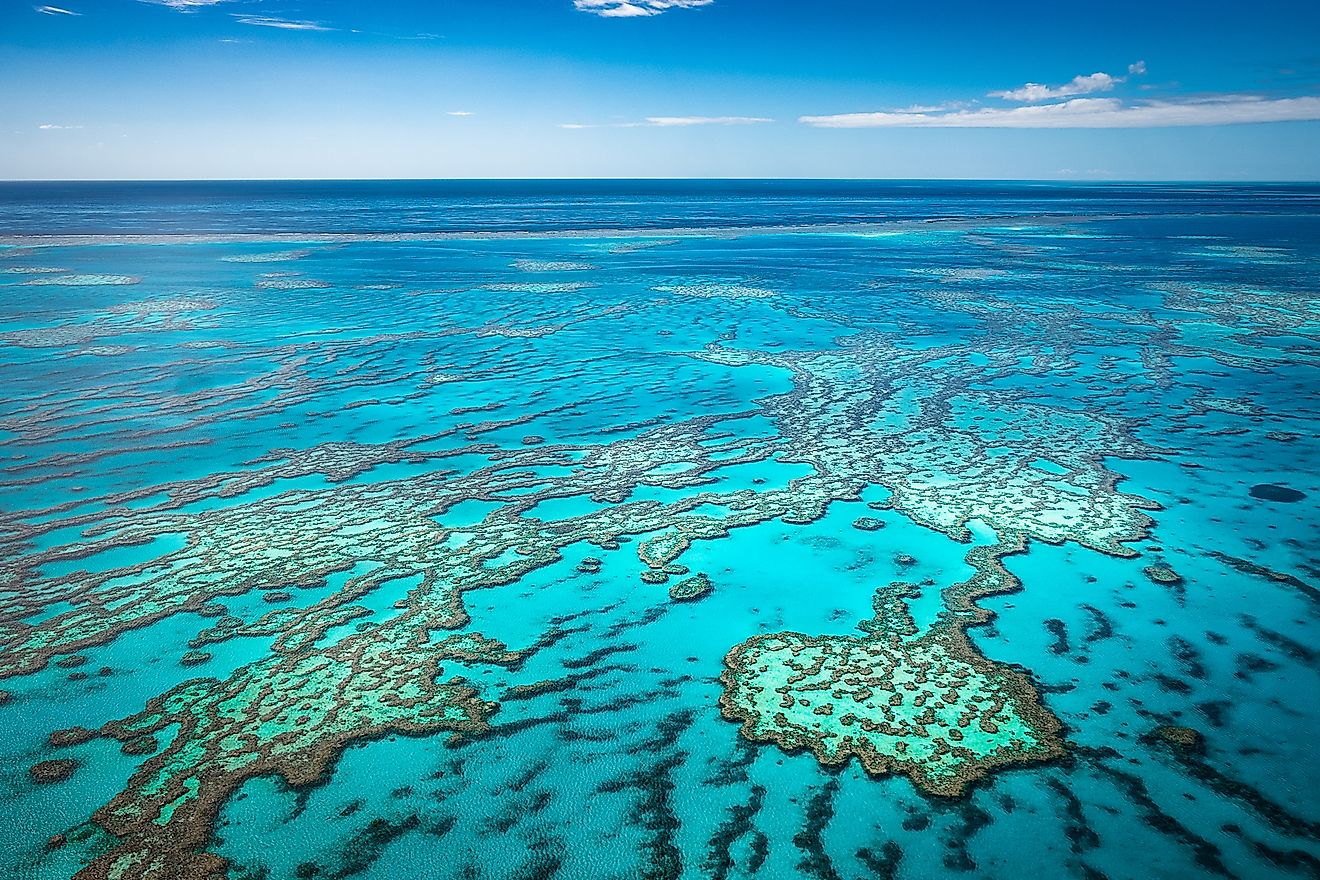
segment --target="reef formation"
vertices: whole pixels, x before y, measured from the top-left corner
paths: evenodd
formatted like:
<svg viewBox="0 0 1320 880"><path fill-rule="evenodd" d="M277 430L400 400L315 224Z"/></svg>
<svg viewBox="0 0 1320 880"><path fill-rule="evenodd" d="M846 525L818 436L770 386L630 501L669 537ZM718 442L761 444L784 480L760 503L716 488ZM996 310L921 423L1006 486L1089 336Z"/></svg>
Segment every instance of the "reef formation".
<svg viewBox="0 0 1320 880"><path fill-rule="evenodd" d="M930 794L956 796L995 767L1051 760L1064 754L1059 722L1044 706L1024 673L990 662L970 645L961 622L946 616L920 635L903 602L914 585L898 583L876 593L876 618L861 624L865 636L808 636L796 633L760 635L732 649L726 658L721 705L725 717L742 722L742 733L752 740L773 742L788 750L809 749L824 765L840 764L855 756L872 775L902 773ZM1012 576L996 564L1003 547L990 552L972 551L986 566L971 583L956 585L950 592L963 594L959 602L1017 588Z"/></svg>
<svg viewBox="0 0 1320 880"><path fill-rule="evenodd" d="M955 798L999 768L1052 763L1067 753L1063 726L1026 669L987 657L972 634L992 618L979 602L1021 587L1004 560L1041 543L1130 560L1162 504L1121 490L1114 461L1166 461L1177 453L1143 438L1152 422L1191 432L1202 420L1264 418L1228 397L1190 394L1175 416L1117 403L1119 386L1141 399L1173 384L1172 358L1197 356L1225 368L1266 369L1259 345L1280 327L1301 334L1307 323L1280 317L1263 296L1154 285L1161 311L1061 300L1025 308L991 287L1002 273L965 266L872 280L851 295L902 292L902 309L832 296L796 297L764 280L637 284L626 303L588 304L608 261L593 259L491 256L503 273L592 273L593 282L497 280L494 268L438 289L432 279L356 285L284 275L243 276L242 295L279 290L289 297L400 296L413 303L464 302L444 323L333 333L321 327L253 345L230 327L224 290L136 299L40 326L3 329L14 350L109 360L95 389L31 390L0 414L9 459L2 488L15 492L57 481L61 490L0 520L0 681L80 668L91 653L171 620L196 629L170 660L181 680L109 721L87 718L53 731L31 779L55 786L80 768L64 751L108 739L138 762L124 789L90 816L110 842L81 868L80 880L164 880L225 877L226 862L208 849L223 805L248 781L275 775L294 788L324 781L347 745L394 735L468 740L500 731L500 704L569 690L574 681L523 673L560 633L522 638L473 628L473 593L516 585L565 561L583 579L621 570L655 602L698 615L725 592L726 579L699 551L744 529L815 526L844 504L855 540L879 542L897 517L965 546L966 577L875 584L874 615L844 633L759 632L726 649L718 709L751 742L808 752L831 768L855 758L871 775L903 774L925 794ZM699 328L683 345L638 356L658 373L625 393L596 380L611 352L574 359L583 327L675 330L674 308ZM273 426L331 425L316 440L143 481L131 461L205 450L218 434L255 420ZM1181 339L1165 312L1194 309L1225 321L1243 301L1261 326L1208 353ZM833 339L759 339L738 320L747 308L829 328ZM11 285L137 286L136 275L54 273ZM178 337L167 359L120 369L112 363L145 350L142 326ZM671 405L686 369L720 376L686 412ZM303 249L220 256L227 270L316 256ZM410 422L398 414L429 404L453 385L466 392L443 412ZM668 238L647 246L610 245L604 255L623 259L680 249ZM226 666L218 658L236 644L263 646L259 658ZM1130 346L1134 360L1096 363L1096 351L1116 341ZM1148 579L1185 588L1184 575L1153 559ZM939 612L919 620L911 608L920 593L939 591ZM756 393L718 397L729 378L766 382ZM523 677L501 692L481 684L485 668ZM1297 501L1286 487L1257 484L1249 494L1269 501ZM692 300L720 314L718 329L691 317ZM1191 749L1187 728L1164 725L1158 736ZM649 401L613 418L630 395ZM229 381L202 383L203 368Z"/></svg>

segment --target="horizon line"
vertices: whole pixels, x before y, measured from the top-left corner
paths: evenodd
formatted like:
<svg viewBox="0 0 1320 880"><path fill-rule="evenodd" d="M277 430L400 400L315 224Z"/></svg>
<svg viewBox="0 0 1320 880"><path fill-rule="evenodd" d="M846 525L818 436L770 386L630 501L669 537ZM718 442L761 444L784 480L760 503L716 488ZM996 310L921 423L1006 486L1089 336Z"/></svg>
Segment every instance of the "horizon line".
<svg viewBox="0 0 1320 880"><path fill-rule="evenodd" d="M1138 184L1320 184L1320 178L1074 178L960 177L813 177L803 176L759 177L609 176L605 177L553 176L549 177L209 177L183 178L0 178L0 184L48 183L63 184L98 183L416 183L505 183L528 182L768 182L873 183L997 183L1107 185Z"/></svg>

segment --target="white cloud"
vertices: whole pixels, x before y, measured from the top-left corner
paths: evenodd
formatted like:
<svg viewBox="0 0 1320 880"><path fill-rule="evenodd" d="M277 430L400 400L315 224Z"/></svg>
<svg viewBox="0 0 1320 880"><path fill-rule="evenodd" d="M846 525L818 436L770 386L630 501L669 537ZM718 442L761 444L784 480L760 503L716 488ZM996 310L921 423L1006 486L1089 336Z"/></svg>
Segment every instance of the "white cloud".
<svg viewBox="0 0 1320 880"><path fill-rule="evenodd" d="M1122 82L1126 79L1101 72L1088 75L1080 75L1064 85L1052 87L1037 83L1028 83L1016 89L990 92L988 96L1016 102L1035 102L1052 99L1112 90L1115 84Z"/></svg>
<svg viewBox="0 0 1320 880"><path fill-rule="evenodd" d="M475 113L470 111L448 111L446 115L457 117L470 117L475 115Z"/></svg>
<svg viewBox="0 0 1320 880"><path fill-rule="evenodd" d="M1115 76L1101 71L1087 75L1078 75L1067 83L1057 86L1050 86L1038 83L1029 83L1014 89L989 92L987 96L1015 102L1029 103L1110 91L1118 84L1125 83L1129 77ZM1145 61L1137 61L1127 67L1129 76L1145 75L1146 70Z"/></svg>
<svg viewBox="0 0 1320 880"><path fill-rule="evenodd" d="M936 105L912 105L908 107L894 112L908 113L928 113L939 112L954 109L959 109L968 105L964 102L953 102Z"/></svg>
<svg viewBox="0 0 1320 880"><path fill-rule="evenodd" d="M604 17L641 17L658 15L671 9L693 8L711 5L715 0L573 0L575 9Z"/></svg>
<svg viewBox="0 0 1320 880"><path fill-rule="evenodd" d="M649 117L646 121L646 125L662 127L704 125L742 125L757 124L773 122L773 119L758 117L742 117L736 116L714 117L695 117Z"/></svg>
<svg viewBox="0 0 1320 880"><path fill-rule="evenodd" d="M65 125L48 123L38 125L39 130L76 130L84 127L80 125Z"/></svg>
<svg viewBox="0 0 1320 880"><path fill-rule="evenodd" d="M234 14L238 23L257 26L300 31L329 31L334 30L315 22L291 20L266 16L241 16Z"/></svg>
<svg viewBox="0 0 1320 880"><path fill-rule="evenodd" d="M1006 108L988 108L929 113L894 111L801 117L799 121L810 126L833 128L916 127L972 128L1141 128L1201 126L1320 120L1320 96L1272 99L1242 94L1223 94L1199 98L1142 102L1130 105L1116 98L1076 98L1063 102Z"/></svg>
<svg viewBox="0 0 1320 880"><path fill-rule="evenodd" d="M690 116L686 117L649 117L642 121L597 124L565 123L559 125L559 128L577 130L595 128L681 127L705 125L749 125L775 122L771 118L734 116L716 117Z"/></svg>
<svg viewBox="0 0 1320 880"><path fill-rule="evenodd" d="M58 7L42 5L33 7L35 11L42 14L53 15L76 16L80 16L81 13Z"/></svg>
<svg viewBox="0 0 1320 880"><path fill-rule="evenodd" d="M165 6L185 12L218 4L227 0L140 0L143 2Z"/></svg>

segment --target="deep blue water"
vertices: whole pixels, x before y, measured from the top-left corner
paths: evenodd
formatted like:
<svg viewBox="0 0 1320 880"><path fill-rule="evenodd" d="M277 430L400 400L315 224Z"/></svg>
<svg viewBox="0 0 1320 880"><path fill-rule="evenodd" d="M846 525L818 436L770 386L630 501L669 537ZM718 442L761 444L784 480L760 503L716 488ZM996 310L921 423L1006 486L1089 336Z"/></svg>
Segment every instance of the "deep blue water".
<svg viewBox="0 0 1320 880"><path fill-rule="evenodd" d="M924 219L1086 214L1146 215L1151 213L1285 215L1320 213L1320 186L1296 184L1075 184L1002 182L722 180L548 181L337 181L0 183L0 234L129 233L544 231L641 228L786 226Z"/></svg>
<svg viewBox="0 0 1320 880"><path fill-rule="evenodd" d="M788 880L975 878L1300 878L1320 876L1320 529L1320 188L1301 185L616 182L0 184L0 800L0 876L37 880L686 878Z"/></svg>

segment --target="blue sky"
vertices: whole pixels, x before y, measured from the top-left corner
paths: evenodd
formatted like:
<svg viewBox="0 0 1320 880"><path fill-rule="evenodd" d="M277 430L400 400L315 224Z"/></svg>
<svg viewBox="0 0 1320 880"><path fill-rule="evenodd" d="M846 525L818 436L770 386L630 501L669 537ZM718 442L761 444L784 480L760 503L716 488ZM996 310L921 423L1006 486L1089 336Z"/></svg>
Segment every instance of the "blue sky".
<svg viewBox="0 0 1320 880"><path fill-rule="evenodd" d="M531 177L808 177L1088 179L1320 179L1320 3L1287 0L1070 3L861 0L376 0L57 0L56 5L0 1L0 178Z"/></svg>

